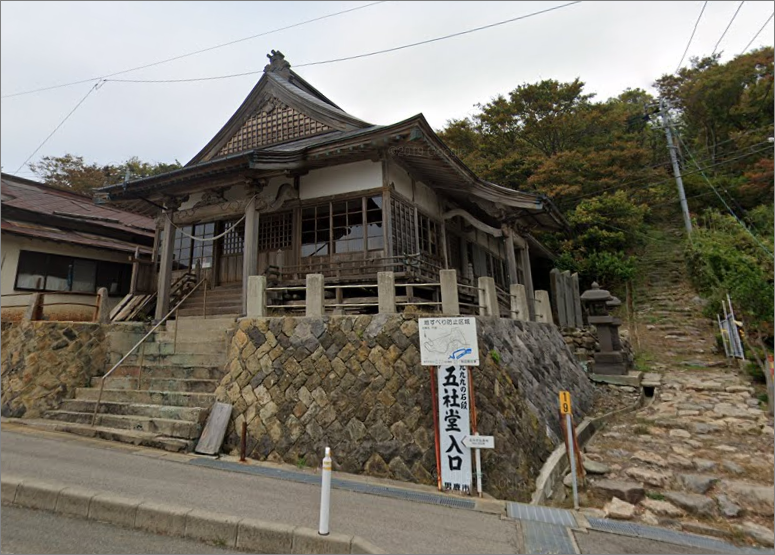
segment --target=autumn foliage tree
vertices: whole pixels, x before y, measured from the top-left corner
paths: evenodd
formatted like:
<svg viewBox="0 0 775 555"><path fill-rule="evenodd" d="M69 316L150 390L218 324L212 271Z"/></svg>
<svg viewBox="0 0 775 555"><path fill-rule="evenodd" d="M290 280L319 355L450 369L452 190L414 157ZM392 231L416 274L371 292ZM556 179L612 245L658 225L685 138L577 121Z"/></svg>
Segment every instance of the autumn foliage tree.
<svg viewBox="0 0 775 555"><path fill-rule="evenodd" d="M94 189L123 181L127 175L131 178L158 174L180 168L181 164L176 161L172 163L152 163L144 162L135 157L130 158L122 164L114 165L102 165L95 163L86 163L83 157L69 154L58 157L44 156L37 162L29 164L31 171L36 174L45 184L86 194L90 194Z"/></svg>

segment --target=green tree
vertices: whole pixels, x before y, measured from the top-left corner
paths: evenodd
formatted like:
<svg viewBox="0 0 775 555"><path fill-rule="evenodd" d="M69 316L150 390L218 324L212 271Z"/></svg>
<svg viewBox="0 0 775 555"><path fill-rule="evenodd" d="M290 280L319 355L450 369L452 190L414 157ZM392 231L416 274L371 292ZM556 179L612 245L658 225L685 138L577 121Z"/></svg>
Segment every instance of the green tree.
<svg viewBox="0 0 775 555"><path fill-rule="evenodd" d="M30 169L46 184L90 195L92 190L107 185L118 183L125 179L128 170L130 178L134 178L164 173L182 167L177 160L173 163L151 163L142 161L136 157L132 157L123 163L116 165L102 165L95 163L86 163L83 157L74 155L68 153L60 157L44 156L37 162L29 164Z"/></svg>

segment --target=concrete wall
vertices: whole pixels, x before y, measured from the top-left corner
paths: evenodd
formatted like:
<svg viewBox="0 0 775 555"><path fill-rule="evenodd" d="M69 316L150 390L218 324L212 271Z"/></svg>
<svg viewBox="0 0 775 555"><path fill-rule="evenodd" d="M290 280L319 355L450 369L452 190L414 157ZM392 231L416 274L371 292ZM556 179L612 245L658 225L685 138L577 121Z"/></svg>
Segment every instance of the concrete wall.
<svg viewBox="0 0 775 555"><path fill-rule="evenodd" d="M0 271L0 294L5 295L12 293L28 293L24 291L14 290L19 258L21 250L40 252L79 257L88 259L128 263L129 253L97 249L3 234L2 239L2 267ZM44 317L53 320L92 320L94 310L87 307L73 306L59 306L44 309ZM28 295L4 297L2 301L2 321L16 321L20 320L30 299ZM46 303L73 302L94 303L96 294L72 295L58 295L54 293L46 293ZM109 297L109 307L113 307L120 301L121 297Z"/></svg>
<svg viewBox="0 0 775 555"><path fill-rule="evenodd" d="M337 466L344 471L434 485L436 469L432 401L428 368L420 365L416 317L409 315L382 315L350 317L243 319L232 337L226 375L215 392L218 400L233 404L232 418L225 441L225 449L237 453L242 422L247 422L249 455L256 459L317 466L326 445L332 447ZM481 366L472 370L479 433L495 436L497 449L482 453L486 474L485 491L500 498L529 500L535 478L560 437L557 413L557 392L570 389L574 397L574 410L579 421L591 407L592 388L555 326L494 318L478 318Z"/></svg>
<svg viewBox="0 0 775 555"><path fill-rule="evenodd" d="M330 167L312 171L300 178L300 199L305 200L333 195L343 194L378 188L382 188L382 171L380 162L362 161L354 163Z"/></svg>
<svg viewBox="0 0 775 555"><path fill-rule="evenodd" d="M34 322L10 323L2 321L2 353L0 357L2 381L2 391L1 412L3 416L37 418L46 411L58 408L63 399L73 397L77 387L88 387L91 377L102 375L106 370L108 359L108 344L105 333L108 327L99 324L64 322Z"/></svg>

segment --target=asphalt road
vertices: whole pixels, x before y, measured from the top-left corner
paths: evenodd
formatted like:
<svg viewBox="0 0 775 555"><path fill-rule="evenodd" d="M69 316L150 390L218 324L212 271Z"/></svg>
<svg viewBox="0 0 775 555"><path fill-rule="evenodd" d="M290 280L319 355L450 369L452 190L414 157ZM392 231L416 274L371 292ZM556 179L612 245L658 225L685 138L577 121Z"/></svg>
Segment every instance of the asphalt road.
<svg viewBox="0 0 775 555"><path fill-rule="evenodd" d="M1 512L2 536L0 540L0 553L5 554L133 554L154 553L177 554L218 554L243 553L238 551L229 551L210 545L190 540L146 533L97 522L73 518L43 511L4 505Z"/></svg>
<svg viewBox="0 0 775 555"><path fill-rule="evenodd" d="M640 554L645 553L657 555L666 554L694 554L717 553L706 550L645 539L593 531L589 531L585 533L575 533L574 536L582 554L612 555L617 554Z"/></svg>
<svg viewBox="0 0 775 555"><path fill-rule="evenodd" d="M207 468L135 454L125 448L113 449L108 442L84 442L79 439L62 439L35 432L16 433L3 429L0 453L0 465L3 473L109 492L119 495L196 508L235 516L246 517L318 529L320 488L316 486ZM514 522L503 520L497 515L374 496L334 489L331 495L331 531L361 536L389 553L516 553L518 529Z"/></svg>

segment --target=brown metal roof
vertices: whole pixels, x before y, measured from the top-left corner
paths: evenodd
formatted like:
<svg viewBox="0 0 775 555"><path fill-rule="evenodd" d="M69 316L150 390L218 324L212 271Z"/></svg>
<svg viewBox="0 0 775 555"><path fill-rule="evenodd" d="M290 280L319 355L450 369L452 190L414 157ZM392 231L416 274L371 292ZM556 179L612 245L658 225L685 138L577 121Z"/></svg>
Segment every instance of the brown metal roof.
<svg viewBox="0 0 775 555"><path fill-rule="evenodd" d="M94 204L91 197L53 187L30 180L3 173L0 180L0 190L3 207L8 207L43 216L54 216L93 225L97 234L99 228L109 228L135 234L152 236L155 229L154 220L145 216L120 210L106 206L98 206Z"/></svg>
<svg viewBox="0 0 775 555"><path fill-rule="evenodd" d="M21 222L3 219L0 225L3 233L9 233L38 239L79 245L94 248L134 253L136 247L139 247L140 252L150 254L152 249L131 243L82 232L57 228L26 222Z"/></svg>

